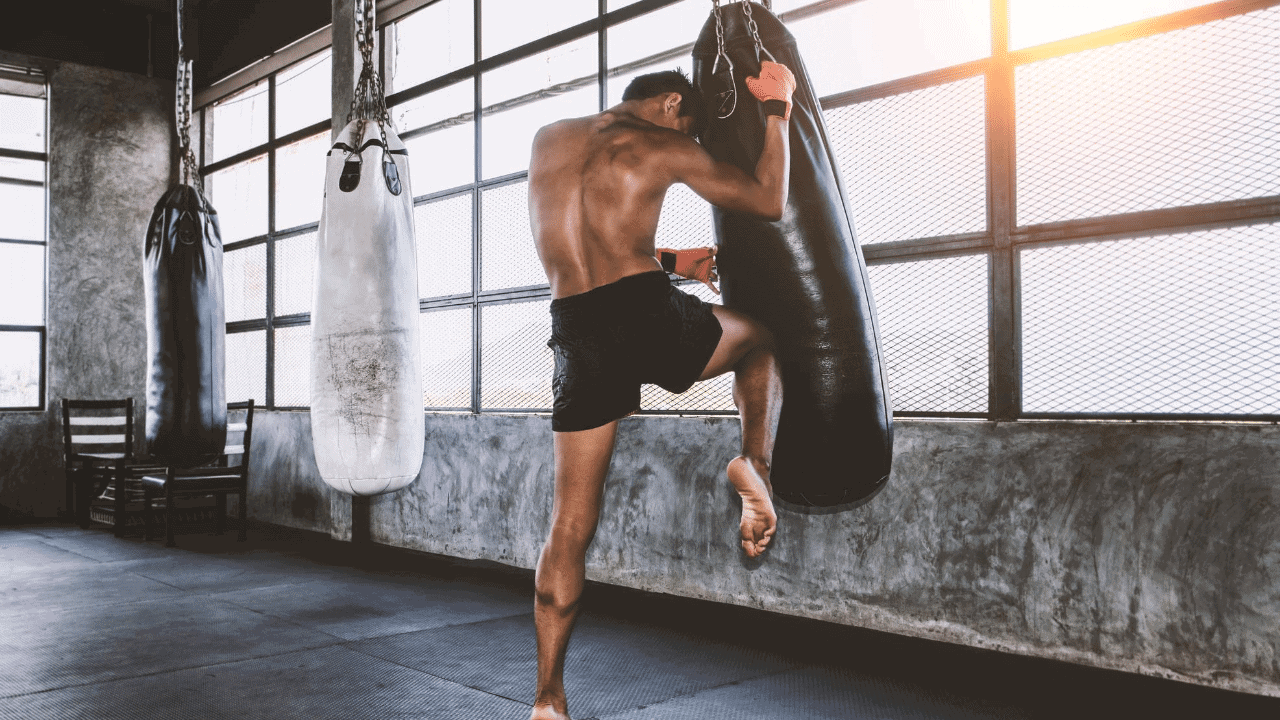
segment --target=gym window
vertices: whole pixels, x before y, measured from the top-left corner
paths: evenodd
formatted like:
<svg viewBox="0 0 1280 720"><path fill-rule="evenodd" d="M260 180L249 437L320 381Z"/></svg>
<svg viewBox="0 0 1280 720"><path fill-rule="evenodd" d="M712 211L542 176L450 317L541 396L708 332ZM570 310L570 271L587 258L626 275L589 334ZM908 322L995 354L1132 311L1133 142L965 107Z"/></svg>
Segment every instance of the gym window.
<svg viewBox="0 0 1280 720"><path fill-rule="evenodd" d="M824 108L831 147L842 170L876 302L896 416L961 417L1280 420L1276 351L1280 349L1280 154L1280 92L1271 80L1280 66L1280 8L1275 0L1044 3L1034 0L773 0L772 6L796 36ZM379 43L391 114L410 151L417 228L425 408L435 411L545 411L550 407L549 292L529 236L526 183L529 139L546 122L611 106L634 75L680 65L690 72L689 50L711 7L706 0L589 0L537 5L515 0L414 0L388 5ZM228 279L228 385L267 393L272 407L306 405L310 270L298 263L311 256L320 191L313 189L314 210L282 219L281 173L287 146L328 131L327 120L299 130L272 126L272 107L280 107L283 71L219 105L250 104L258 115L224 122L242 137L205 161L219 214L238 231L228 241L228 267L240 268L238 316L232 321L232 279ZM677 248L712 244L710 208L683 186L675 186L664 204L657 244ZM732 413L727 375L678 396L646 387L643 413ZM685 289L715 300L700 284Z"/></svg>
<svg viewBox="0 0 1280 720"><path fill-rule="evenodd" d="M45 404L45 347L47 174L47 88L42 75L27 69L0 66L0 410L41 410Z"/></svg>

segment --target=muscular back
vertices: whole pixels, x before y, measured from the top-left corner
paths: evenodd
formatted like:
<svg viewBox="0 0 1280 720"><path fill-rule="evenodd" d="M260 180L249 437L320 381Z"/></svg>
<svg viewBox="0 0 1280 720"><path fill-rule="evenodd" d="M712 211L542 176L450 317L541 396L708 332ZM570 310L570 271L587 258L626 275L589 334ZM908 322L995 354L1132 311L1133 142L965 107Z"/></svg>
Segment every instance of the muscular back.
<svg viewBox="0 0 1280 720"><path fill-rule="evenodd" d="M694 142L677 130L656 126L626 113L607 111L597 115L557 122L542 129L535 138L529 177L532 230L538 253L551 285L553 298L577 294L637 273L662 269L654 256L654 239L664 195L674 180L661 156L675 145Z"/></svg>

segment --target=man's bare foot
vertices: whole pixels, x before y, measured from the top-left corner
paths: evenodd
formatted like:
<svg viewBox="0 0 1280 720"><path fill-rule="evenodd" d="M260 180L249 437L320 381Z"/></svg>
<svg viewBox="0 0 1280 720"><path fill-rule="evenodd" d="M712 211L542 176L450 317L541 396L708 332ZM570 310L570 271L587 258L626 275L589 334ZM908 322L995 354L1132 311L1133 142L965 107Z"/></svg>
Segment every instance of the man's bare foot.
<svg viewBox="0 0 1280 720"><path fill-rule="evenodd" d="M556 709L550 705L542 704L535 704L533 708L530 720L571 720L567 713Z"/></svg>
<svg viewBox="0 0 1280 720"><path fill-rule="evenodd" d="M762 554L776 531L777 516L771 499L771 486L766 474L744 456L738 456L729 463L727 470L729 480L742 499L743 506L740 527L743 551L750 557L754 558Z"/></svg>

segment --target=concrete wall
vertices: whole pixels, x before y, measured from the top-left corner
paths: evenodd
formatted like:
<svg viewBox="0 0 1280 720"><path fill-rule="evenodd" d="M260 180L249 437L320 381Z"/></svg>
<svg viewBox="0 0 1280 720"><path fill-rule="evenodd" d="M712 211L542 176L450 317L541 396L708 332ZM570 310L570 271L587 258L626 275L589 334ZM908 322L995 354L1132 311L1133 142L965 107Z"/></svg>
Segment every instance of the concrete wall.
<svg viewBox="0 0 1280 720"><path fill-rule="evenodd" d="M55 516L66 504L60 440L60 398L116 398L134 395L140 424L145 383L146 343L143 309L142 253L146 227L153 207L170 180L172 83L140 76L65 63L50 65L50 96L49 227L47 257L47 411L0 414L0 519Z"/></svg>
<svg viewBox="0 0 1280 720"><path fill-rule="evenodd" d="M849 512L813 515L781 509L779 532L764 561L745 561L736 542L738 502L723 476L724 465L737 453L738 427L734 418L632 417L623 421L608 484L600 529L588 559L588 576L598 581L983 647L1280 696L1280 428L1271 425L901 421L892 484L870 504ZM374 542L532 568L547 528L553 491L550 420L540 416L428 415L424 468L418 481L404 491L372 500ZM258 519L350 537L350 500L322 485L310 456L309 419L305 413L263 413L255 434L251 512Z"/></svg>

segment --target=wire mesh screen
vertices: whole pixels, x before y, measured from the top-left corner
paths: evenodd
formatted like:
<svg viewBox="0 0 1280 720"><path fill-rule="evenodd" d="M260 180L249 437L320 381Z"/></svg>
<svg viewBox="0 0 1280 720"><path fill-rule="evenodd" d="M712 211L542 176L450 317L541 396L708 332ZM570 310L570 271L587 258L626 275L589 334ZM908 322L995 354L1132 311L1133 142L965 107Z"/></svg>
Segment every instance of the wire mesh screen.
<svg viewBox="0 0 1280 720"><path fill-rule="evenodd" d="M469 409L471 405L471 393L473 362L472 324L473 308L466 307L421 313L420 317L423 399L424 407L432 409Z"/></svg>
<svg viewBox="0 0 1280 720"><path fill-rule="evenodd" d="M1196 415L1280 415L1280 229L1280 225L1271 224L1021 251L1024 411L1034 413L1159 414Z"/></svg>
<svg viewBox="0 0 1280 720"><path fill-rule="evenodd" d="M545 284L547 279L537 255L532 236L528 204L528 182L523 181L488 190L482 192L481 284L482 290L488 290Z"/></svg>
<svg viewBox="0 0 1280 720"><path fill-rule="evenodd" d="M825 111L831 142L845 182L859 240L864 244L981 231L986 229L985 79L978 77Z"/></svg>
<svg viewBox="0 0 1280 720"><path fill-rule="evenodd" d="M898 412L957 413L987 413L988 407L989 348L988 341L988 256L984 254L911 262L876 265L867 268L875 300L893 407Z"/></svg>
<svg viewBox="0 0 1280 720"><path fill-rule="evenodd" d="M733 373L727 373L705 381L696 383L683 394L673 394L655 385L642 386L641 411L654 412L736 412L732 396ZM699 282L680 285L681 290L712 304L722 304L720 298Z"/></svg>
<svg viewBox="0 0 1280 720"><path fill-rule="evenodd" d="M313 279L316 254L316 232L276 239L275 244L274 315L279 316L311 312L313 299Z"/></svg>
<svg viewBox="0 0 1280 720"><path fill-rule="evenodd" d="M656 246L677 249L684 249L716 245L712 216L711 205L682 183L677 183L669 189L664 200L656 233Z"/></svg>
<svg viewBox="0 0 1280 720"><path fill-rule="evenodd" d="M547 344L551 334L550 300L481 306L481 409L550 409L552 402L551 380L554 367L554 356Z"/></svg>
<svg viewBox="0 0 1280 720"><path fill-rule="evenodd" d="M226 366L225 387L227 402L238 402L252 399L260 403L266 403L266 334L264 330L237 333L227 333L226 338Z"/></svg>
<svg viewBox="0 0 1280 720"><path fill-rule="evenodd" d="M224 302L226 322L264 318L266 310L267 267L265 242L247 247L225 252L223 262Z"/></svg>
<svg viewBox="0 0 1280 720"><path fill-rule="evenodd" d="M1029 224L1280 194L1280 52L1280 6L1231 18L1023 66L1016 70L1017 118L1018 224Z"/></svg>
<svg viewBox="0 0 1280 720"><path fill-rule="evenodd" d="M472 289L472 234L473 194L467 193L417 205L414 210L419 296L425 298L470 293Z"/></svg>
<svg viewBox="0 0 1280 720"><path fill-rule="evenodd" d="M274 329L274 406L279 407L309 407L311 341L311 326L297 326L282 327Z"/></svg>
<svg viewBox="0 0 1280 720"><path fill-rule="evenodd" d="M39 332L16 332L0 331L0 347L6 349L0 355L0 408L37 407L40 399L41 365L41 337Z"/></svg>

